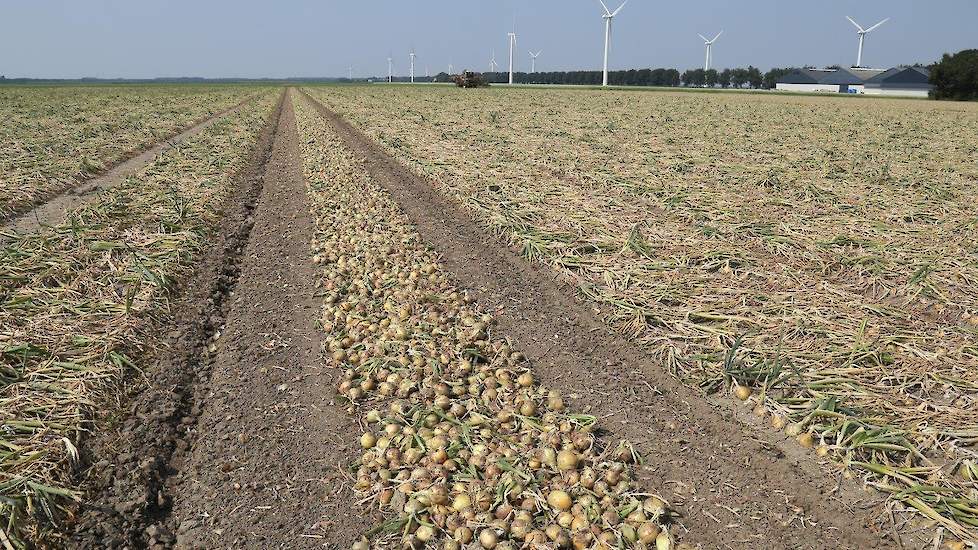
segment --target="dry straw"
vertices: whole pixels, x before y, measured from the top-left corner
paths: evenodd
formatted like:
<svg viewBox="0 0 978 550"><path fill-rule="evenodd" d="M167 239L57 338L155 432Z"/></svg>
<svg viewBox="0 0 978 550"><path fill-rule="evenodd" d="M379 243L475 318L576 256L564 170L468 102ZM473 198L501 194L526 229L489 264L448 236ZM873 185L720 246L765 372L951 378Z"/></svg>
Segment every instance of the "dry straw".
<svg viewBox="0 0 978 550"><path fill-rule="evenodd" d="M190 86L46 87L6 87L0 90L0 112L4 122L0 127L0 220L76 184L108 166L202 119L232 107L253 91L240 86Z"/></svg>
<svg viewBox="0 0 978 550"><path fill-rule="evenodd" d="M66 501L82 497L71 476L79 438L92 427L94 411L110 402L124 376L136 376L138 359L151 339L145 330L156 320L166 318L169 292L174 282L185 273L208 232L220 218L220 209L230 190L231 175L243 164L274 101L274 94L267 94L188 141L168 151L123 184L100 195L98 200L71 213L65 221L35 233L0 235L0 521L0 531L7 539L4 544L20 547L38 536L61 516L57 511Z"/></svg>

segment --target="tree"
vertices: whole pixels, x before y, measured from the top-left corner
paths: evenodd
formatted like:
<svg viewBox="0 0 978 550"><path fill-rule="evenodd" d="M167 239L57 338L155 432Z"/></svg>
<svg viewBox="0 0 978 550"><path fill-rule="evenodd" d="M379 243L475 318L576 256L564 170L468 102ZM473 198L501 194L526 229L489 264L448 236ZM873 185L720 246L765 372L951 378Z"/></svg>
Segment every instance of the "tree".
<svg viewBox="0 0 978 550"><path fill-rule="evenodd" d="M682 81L686 87L702 87L705 83L705 69L695 69L693 70L687 70L682 77Z"/></svg>
<svg viewBox="0 0 978 550"><path fill-rule="evenodd" d="M930 81L935 87L933 93L934 99L967 100L978 100L978 49L971 49L952 54L945 54L940 62L934 65L931 70Z"/></svg>
<svg viewBox="0 0 978 550"><path fill-rule="evenodd" d="M773 68L766 73L763 78L762 86L767 89L771 89L776 88L777 81L787 75L799 69L794 68Z"/></svg>
<svg viewBox="0 0 978 550"><path fill-rule="evenodd" d="M730 85L731 77L731 73L730 69L724 69L718 76L718 84L723 88L728 88Z"/></svg>
<svg viewBox="0 0 978 550"><path fill-rule="evenodd" d="M731 85L736 88L742 88L744 84L748 81L748 76L746 70L741 68L731 69Z"/></svg>
<svg viewBox="0 0 978 550"><path fill-rule="evenodd" d="M716 86L718 82L718 73L715 69L711 69L705 72L705 82L706 86L711 87L711 88Z"/></svg>
<svg viewBox="0 0 978 550"><path fill-rule="evenodd" d="M759 69L750 65L746 71L746 79L749 84L751 88L757 89L760 88L763 82L763 77Z"/></svg>

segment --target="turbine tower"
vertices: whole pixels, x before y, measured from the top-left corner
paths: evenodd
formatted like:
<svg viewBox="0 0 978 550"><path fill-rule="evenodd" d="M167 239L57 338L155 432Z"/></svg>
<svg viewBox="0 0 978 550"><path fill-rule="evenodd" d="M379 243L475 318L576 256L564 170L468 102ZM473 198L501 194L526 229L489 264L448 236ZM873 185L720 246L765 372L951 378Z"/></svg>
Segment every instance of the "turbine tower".
<svg viewBox="0 0 978 550"><path fill-rule="evenodd" d="M534 54L531 50L529 53L531 58L531 73L535 73L535 66L536 60L540 55L543 51L541 50L535 53Z"/></svg>
<svg viewBox="0 0 978 550"><path fill-rule="evenodd" d="M387 58L388 64L388 83L392 83L393 73L393 67L392 65L393 59L391 55Z"/></svg>
<svg viewBox="0 0 978 550"><path fill-rule="evenodd" d="M605 12L603 16L602 16L605 21L605 41L604 52L603 75L603 79L602 86L608 86L608 68L609 50L611 35L611 28L612 20L623 8L627 4L628 0L625 0L617 9L612 12L607 6L603 0L599 0Z"/></svg>
<svg viewBox="0 0 978 550"><path fill-rule="evenodd" d="M514 84L514 54L516 46L516 36L515 32L510 32L512 33L508 33L509 39L509 83L510 85Z"/></svg>
<svg viewBox="0 0 978 550"><path fill-rule="evenodd" d="M864 45L865 35L871 32L887 22L890 18L887 18L867 29L863 29L855 20L848 16L846 17L857 29L857 33L859 37L857 60L855 67L862 67L862 60Z"/></svg>
<svg viewBox="0 0 978 550"><path fill-rule="evenodd" d="M352 82L353 80L353 67L352 65L348 67L349 80Z"/></svg>
<svg viewBox="0 0 978 550"><path fill-rule="evenodd" d="M414 50L410 51L410 82L413 83L415 82L415 64L416 54Z"/></svg>
<svg viewBox="0 0 978 550"><path fill-rule="evenodd" d="M704 70L709 72L712 61L712 47L716 40L723 34L723 30L712 39L713 40L708 39L701 34L697 35L705 42L706 52L706 57Z"/></svg>

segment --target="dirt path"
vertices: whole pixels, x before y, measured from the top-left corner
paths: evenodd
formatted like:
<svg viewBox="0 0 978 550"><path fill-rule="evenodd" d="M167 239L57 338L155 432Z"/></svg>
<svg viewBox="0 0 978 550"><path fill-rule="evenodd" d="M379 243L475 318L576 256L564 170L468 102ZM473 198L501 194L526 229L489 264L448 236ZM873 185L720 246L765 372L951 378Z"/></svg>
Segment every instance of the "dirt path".
<svg viewBox="0 0 978 550"><path fill-rule="evenodd" d="M200 121L193 125L146 148L132 152L130 156L118 162L99 175L84 181L80 184L53 196L41 197L33 207L16 211L5 219L0 218L0 232L9 232L24 233L35 231L45 225L52 225L62 220L67 212L78 208L95 197L102 190L114 187L152 162L162 153L191 138L258 97L257 95L251 95L234 106Z"/></svg>
<svg viewBox="0 0 978 550"><path fill-rule="evenodd" d="M290 102L283 110L271 157L266 169L264 189L255 211L251 239L244 251L240 276L213 360L210 384L198 390L198 402L203 403L191 451L174 482L175 499L172 523L176 528L177 548L286 548L321 547L326 540L347 546L358 533L368 529L345 515L355 496L337 476L352 460L356 439L348 436L358 430L342 408L331 403L337 381L324 368L320 356L322 331L317 324L322 304L314 286L318 276L309 259L314 228L299 158L295 120Z"/></svg>
<svg viewBox="0 0 978 550"><path fill-rule="evenodd" d="M715 407L673 378L634 345L608 329L589 306L578 301L575 290L554 282L549 274L529 264L471 220L463 206L439 193L430 183L414 175L339 116L312 101L351 149L366 158L368 173L397 199L420 233L444 258L446 267L464 287L472 288L481 305L495 312L500 331L528 356L547 385L561 388L578 409L595 414L614 435L635 442L647 460L640 477L651 488L658 488L683 515L682 522L690 531L684 540L710 548L857 548L892 547L892 543L874 531L870 514L862 510L853 484L844 484L843 498L837 498L838 484L793 444L773 435L750 437L730 407Z"/></svg>
<svg viewBox="0 0 978 550"><path fill-rule="evenodd" d="M83 458L79 476L89 493L70 525L70 548L125 548L168 547L174 540L165 523L172 506L172 495L166 485L189 447L189 433L200 408L195 401L195 388L207 380L210 368L206 351L214 333L220 329L228 307L228 299L238 280L243 246L247 243L253 224L252 214L261 190L283 103L281 99L264 127L245 167L235 177L235 190L225 209L225 220L190 278L178 291L178 297L172 306L172 323L161 327L158 344L149 348L160 350L142 362L146 366L142 377L134 377L129 387L123 389L127 410L112 412L121 418L100 418L100 429L81 446Z"/></svg>

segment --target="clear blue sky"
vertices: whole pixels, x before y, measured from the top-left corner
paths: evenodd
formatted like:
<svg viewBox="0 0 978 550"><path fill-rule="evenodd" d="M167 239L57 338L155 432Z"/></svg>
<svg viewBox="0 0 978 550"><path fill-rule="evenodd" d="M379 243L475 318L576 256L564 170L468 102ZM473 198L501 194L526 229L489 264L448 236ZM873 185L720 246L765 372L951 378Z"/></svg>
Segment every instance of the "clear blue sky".
<svg viewBox="0 0 978 550"><path fill-rule="evenodd" d="M397 74L406 74L411 46L418 52L418 74L446 70L450 60L458 71L465 67L485 70L492 47L501 66L506 67L507 37L515 15L519 40L517 67L529 69L528 49L544 49L537 70L600 68L603 40L602 12L598 0L442 0L420 1L370 0L156 0L0 0L0 73L10 77L140 77L173 76L238 77L343 76L352 63L356 76L385 75L388 52L393 52ZM943 52L978 47L978 0L631 0L615 21L611 60L612 68L668 67L695 68L703 64L703 45L697 34L711 35L726 30L714 49L714 67L851 64L855 62L857 35L844 17L849 14L866 27L889 15L893 19L867 37L864 64L880 67L937 60Z"/></svg>

